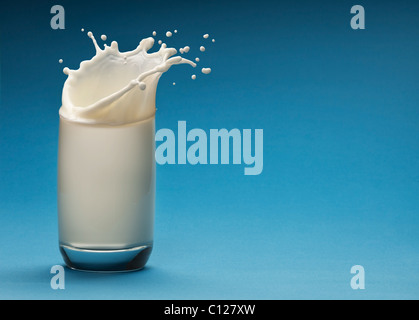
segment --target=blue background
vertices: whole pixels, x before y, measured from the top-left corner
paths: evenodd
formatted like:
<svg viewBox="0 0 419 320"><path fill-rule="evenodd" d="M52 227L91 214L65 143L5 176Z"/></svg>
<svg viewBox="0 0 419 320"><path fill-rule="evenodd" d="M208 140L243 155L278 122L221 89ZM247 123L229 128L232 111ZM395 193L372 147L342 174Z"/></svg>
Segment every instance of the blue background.
<svg viewBox="0 0 419 320"><path fill-rule="evenodd" d="M50 1L21 1L1 6L0 52L1 73L0 140L0 298L7 299L411 299L419 299L419 72L419 3L415 1L254 1L115 1L113 5L100 1L62 1L58 3ZM264 170L260 176L244 176L242 165L171 165L157 167L157 190L155 247L147 268L140 272L125 274L91 274L66 270L66 289L55 291L50 288L50 267L63 262L58 250L56 182L58 135L58 112L64 80L63 67L78 68L79 62L93 57L94 49L86 35L80 31L81 27L119 42L122 51L131 50L155 29L161 37L168 30L178 29L180 33L164 42L172 47L191 46L190 58L201 57L201 67L210 67L214 70L208 77L186 66L174 66L160 81L157 96L157 128L177 129L177 121L186 119L188 128L264 129ZM60 3L66 10L66 30L51 30L50 7ZM355 291L350 288L351 266L363 265L366 272L366 289ZM361 3L366 9L366 30L352 30L350 8ZM216 39L215 44L201 38L204 32ZM201 54L197 48L206 42L207 51ZM190 80L191 73L198 73L197 81Z"/></svg>

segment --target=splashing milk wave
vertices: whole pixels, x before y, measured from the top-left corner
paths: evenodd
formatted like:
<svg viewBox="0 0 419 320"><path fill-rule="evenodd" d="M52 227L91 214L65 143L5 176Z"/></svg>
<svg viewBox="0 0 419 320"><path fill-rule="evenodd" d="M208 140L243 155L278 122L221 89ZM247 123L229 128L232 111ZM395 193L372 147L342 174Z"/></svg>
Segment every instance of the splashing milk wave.
<svg viewBox="0 0 419 320"><path fill-rule="evenodd" d="M65 67L64 72L68 77L64 85L62 97L62 106L60 110L60 115L69 120L82 123L96 124L119 125L137 122L152 117L155 113L155 101L158 82L162 74L170 69L171 65L182 64L189 64L196 67L194 62L175 55L177 50L162 44L159 51L150 54L146 52L154 46L154 39L150 37L142 40L135 50L128 52L119 52L118 43L114 41L110 46L105 45L104 50L99 47L92 33L87 34L92 40L96 50L96 54L91 60L81 62L79 70L71 70Z"/></svg>

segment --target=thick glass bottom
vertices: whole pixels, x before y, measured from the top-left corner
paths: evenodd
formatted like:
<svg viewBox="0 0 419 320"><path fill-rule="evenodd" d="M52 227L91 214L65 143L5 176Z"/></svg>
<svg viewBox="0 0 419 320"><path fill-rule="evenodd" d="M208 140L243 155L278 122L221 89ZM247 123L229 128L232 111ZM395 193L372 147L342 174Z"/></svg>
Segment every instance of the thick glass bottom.
<svg viewBox="0 0 419 320"><path fill-rule="evenodd" d="M60 244L60 251L67 266L72 269L81 271L94 272L127 272L141 270L146 264L152 251L152 244L131 248L116 250L98 250L82 249Z"/></svg>

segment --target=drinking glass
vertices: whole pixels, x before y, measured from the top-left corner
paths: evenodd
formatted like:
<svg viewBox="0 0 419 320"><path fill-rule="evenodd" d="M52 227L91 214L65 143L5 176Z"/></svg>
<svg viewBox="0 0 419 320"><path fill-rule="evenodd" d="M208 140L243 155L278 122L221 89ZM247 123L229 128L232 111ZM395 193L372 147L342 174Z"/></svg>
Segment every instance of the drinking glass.
<svg viewBox="0 0 419 320"><path fill-rule="evenodd" d="M68 267L78 270L104 272L118 272L138 270L144 267L152 251L155 208L155 116L145 120L130 124L113 126L109 125L76 123L60 116L58 168L58 201L59 245L60 251Z"/></svg>

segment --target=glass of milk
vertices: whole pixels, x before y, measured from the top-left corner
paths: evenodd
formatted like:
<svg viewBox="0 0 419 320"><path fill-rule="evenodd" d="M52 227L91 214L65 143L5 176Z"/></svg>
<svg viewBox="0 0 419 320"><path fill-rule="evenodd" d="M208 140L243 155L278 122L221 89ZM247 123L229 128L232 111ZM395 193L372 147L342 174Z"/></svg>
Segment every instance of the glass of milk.
<svg viewBox="0 0 419 320"><path fill-rule="evenodd" d="M58 201L60 250L66 263L70 268L93 271L126 271L140 269L144 267L150 255L153 245L153 232L155 209L155 162L154 158L155 146L155 116L148 119L131 124L114 126L93 124L82 124L60 117L58 176Z"/></svg>
<svg viewBox="0 0 419 320"><path fill-rule="evenodd" d="M92 33L86 33L92 40L97 53L91 60L82 62L78 70L63 69L68 76L64 85L60 113L59 149L58 168L58 198L59 244L63 258L69 267L77 270L111 272L138 270L145 266L153 247L153 234L155 210L155 100L158 81L161 75L173 65L187 63L195 68L196 64L179 56L171 57L178 52L162 43L159 51L152 53L147 52L154 44L154 38L143 39L135 50L124 53L119 52L118 45L115 41L103 49L99 47Z"/></svg>

